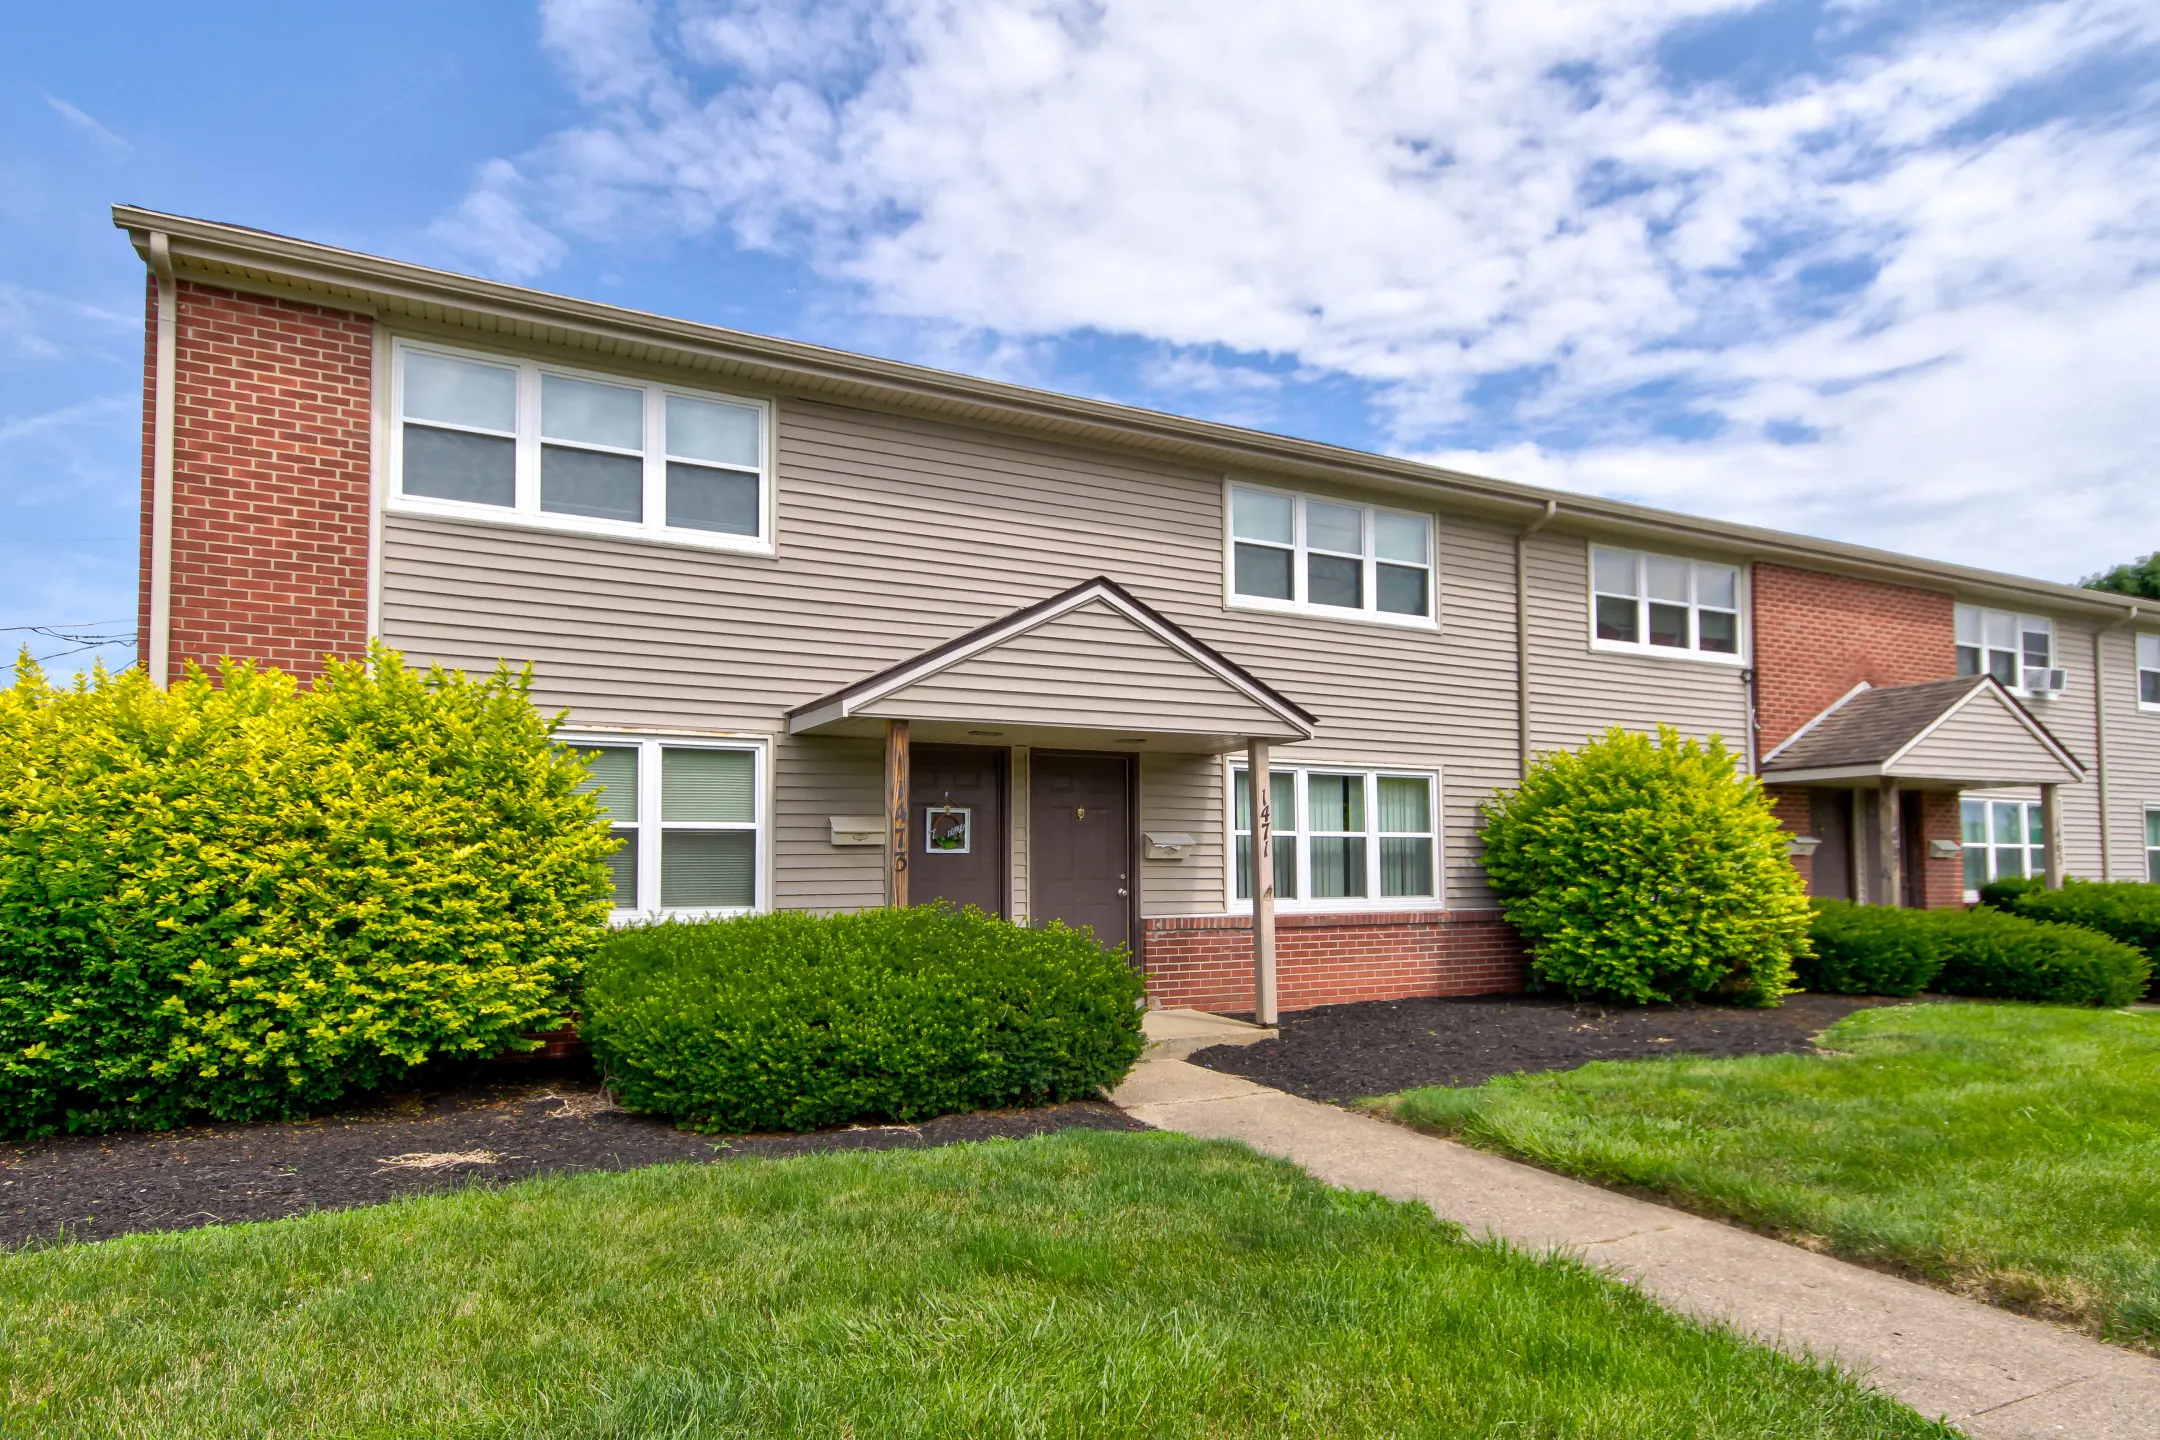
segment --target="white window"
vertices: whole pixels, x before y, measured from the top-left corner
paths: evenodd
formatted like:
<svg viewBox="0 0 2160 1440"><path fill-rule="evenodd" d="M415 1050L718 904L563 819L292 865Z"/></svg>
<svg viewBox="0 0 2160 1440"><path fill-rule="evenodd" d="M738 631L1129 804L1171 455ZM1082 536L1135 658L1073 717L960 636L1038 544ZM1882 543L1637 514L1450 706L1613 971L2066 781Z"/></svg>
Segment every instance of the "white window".
<svg viewBox="0 0 2160 1440"><path fill-rule="evenodd" d="M2046 861L2046 849L2041 807L2038 802L1965 799L1961 801L1961 836L1964 846L1964 886L1969 898L1976 899L1979 888L1993 880L2044 876Z"/></svg>
<svg viewBox="0 0 2160 1440"><path fill-rule="evenodd" d="M582 788L598 795L605 822L622 844L609 858L617 916L656 915L712 916L746 913L764 908L762 892L766 827L761 747L737 742L591 736L566 741L589 757L591 774Z"/></svg>
<svg viewBox="0 0 2160 1440"><path fill-rule="evenodd" d="M1596 648L1738 660L1741 645L1739 572L1735 566L1702 562L1599 545L1591 548L1593 644Z"/></svg>
<svg viewBox="0 0 2160 1440"><path fill-rule="evenodd" d="M393 503L401 510L740 550L771 551L772 510L766 404L636 382L400 342L394 349Z"/></svg>
<svg viewBox="0 0 2160 1440"><path fill-rule="evenodd" d="M1230 485L1227 584L1231 605L1335 616L1352 615L1389 623L1431 625L1435 616L1433 516L1243 485Z"/></svg>
<svg viewBox="0 0 2160 1440"><path fill-rule="evenodd" d="M1961 604L1955 610L1955 623L1958 673L1964 677L1987 673L2009 689L2050 689L2046 677L2053 667L2052 623L2049 619Z"/></svg>
<svg viewBox="0 0 2160 1440"><path fill-rule="evenodd" d="M1395 902L1437 899L1438 817L1435 777L1428 773L1398 773L1317 767L1269 770L1276 898L1286 908L1316 910L1383 907ZM1245 767L1232 768L1235 875L1231 889L1236 901L1249 904L1252 855L1251 781Z"/></svg>
<svg viewBox="0 0 2160 1440"><path fill-rule="evenodd" d="M2138 634L2135 641L2138 694L2141 707L2160 709L2160 634Z"/></svg>
<svg viewBox="0 0 2160 1440"><path fill-rule="evenodd" d="M2146 809L2144 816L2148 880L2160 884L2160 808Z"/></svg>

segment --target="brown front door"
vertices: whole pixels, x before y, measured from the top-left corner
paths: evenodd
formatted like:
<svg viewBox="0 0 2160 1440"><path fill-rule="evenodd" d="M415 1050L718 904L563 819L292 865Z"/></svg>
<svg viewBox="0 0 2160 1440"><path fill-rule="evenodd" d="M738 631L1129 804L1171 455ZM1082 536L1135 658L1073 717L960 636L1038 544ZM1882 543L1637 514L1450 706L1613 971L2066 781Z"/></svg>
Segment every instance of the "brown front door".
<svg viewBox="0 0 2160 1440"><path fill-rule="evenodd" d="M983 747L921 745L910 748L909 900L916 905L942 900L958 906L973 905L994 916L1006 915L1008 849L1005 800L1008 751Z"/></svg>
<svg viewBox="0 0 2160 1440"><path fill-rule="evenodd" d="M1106 949L1131 943L1132 922L1131 760L1126 756L1047 753L1036 752L1031 764L1029 869L1032 916L1039 921L1060 920L1073 927L1089 927Z"/></svg>
<svg viewBox="0 0 2160 1440"><path fill-rule="evenodd" d="M1840 789L1816 789L1811 792L1811 827L1819 842L1813 853L1811 895L1820 898L1854 899L1853 792Z"/></svg>
<svg viewBox="0 0 2160 1440"><path fill-rule="evenodd" d="M1923 796L1917 791L1902 791L1899 795L1900 809L1901 877L1902 892L1899 903L1905 908L1926 909L1926 845L1923 829L1924 818Z"/></svg>

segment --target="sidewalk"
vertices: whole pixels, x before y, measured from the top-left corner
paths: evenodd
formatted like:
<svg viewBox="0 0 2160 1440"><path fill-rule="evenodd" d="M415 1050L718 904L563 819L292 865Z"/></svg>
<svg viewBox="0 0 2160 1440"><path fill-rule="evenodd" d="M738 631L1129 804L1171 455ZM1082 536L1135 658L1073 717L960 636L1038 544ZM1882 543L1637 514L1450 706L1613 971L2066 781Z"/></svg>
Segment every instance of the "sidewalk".
<svg viewBox="0 0 2160 1440"><path fill-rule="evenodd" d="M1201 1137L1236 1140L1295 1163L1329 1184L1425 1203L1436 1215L1531 1250L1563 1249L1631 1280L1669 1307L1799 1353L1829 1357L1926 1416L1946 1418L1977 1440L2077 1437L2081 1440L2152 1440L2160 1435L2160 1363L2067 1331L1655 1204L1632 1199L1447 1141L1151 1053L1111 1098L1145 1124Z"/></svg>

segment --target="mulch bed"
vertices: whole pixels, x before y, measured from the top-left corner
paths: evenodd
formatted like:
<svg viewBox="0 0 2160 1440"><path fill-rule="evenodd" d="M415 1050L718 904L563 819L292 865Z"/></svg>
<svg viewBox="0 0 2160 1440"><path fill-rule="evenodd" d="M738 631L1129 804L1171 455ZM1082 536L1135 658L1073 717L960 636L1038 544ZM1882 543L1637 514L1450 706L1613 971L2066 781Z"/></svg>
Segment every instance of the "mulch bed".
<svg viewBox="0 0 2160 1440"><path fill-rule="evenodd" d="M185 1229L211 1224L284 1218L314 1211L379 1203L406 1195L571 1172L624 1170L657 1163L779 1157L825 1151L910 1149L994 1138L1026 1138L1074 1127L1133 1130L1146 1128L1104 1102L1087 1102L949 1116L910 1126L854 1127L804 1134L717 1136L695 1134L615 1107L585 1063L521 1065L507 1075L484 1075L450 1087L383 1097L300 1123L192 1127L169 1132L66 1137L0 1147L0 1248L61 1237L92 1241L131 1232Z"/></svg>
<svg viewBox="0 0 2160 1440"><path fill-rule="evenodd" d="M1771 1009L1692 1004L1610 1009L1558 999L1511 996L1371 1002L1315 1008L1281 1017L1279 1039L1246 1046L1217 1046L1194 1053L1191 1062L1313 1099L1341 1103L1427 1085L1470 1086L1507 1073L1572 1069L1595 1060L1633 1059L1684 1053L1710 1057L1811 1052L1815 1035L1858 1008L1895 1001L1802 993Z"/></svg>

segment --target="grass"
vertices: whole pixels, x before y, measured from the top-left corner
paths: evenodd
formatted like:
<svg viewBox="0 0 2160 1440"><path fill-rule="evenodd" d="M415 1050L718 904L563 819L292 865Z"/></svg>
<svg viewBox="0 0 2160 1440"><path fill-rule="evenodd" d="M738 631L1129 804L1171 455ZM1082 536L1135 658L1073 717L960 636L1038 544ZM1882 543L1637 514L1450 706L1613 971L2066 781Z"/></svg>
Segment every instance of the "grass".
<svg viewBox="0 0 2160 1440"><path fill-rule="evenodd" d="M136 1237L0 1257L0 1435L169 1436L699 1436L780 1433L838 1436L1297 1435L1949 1437L1947 1431L1837 1375L1664 1313L1626 1287L1579 1268L1468 1241L1420 1208L1337 1192L1241 1148L1162 1134L1069 1132L1045 1139L876 1155L844 1154L548 1179L280 1222Z"/></svg>
<svg viewBox="0 0 2160 1440"><path fill-rule="evenodd" d="M1698 1211L1736 1219L1855 1260L1888 1264L1951 1289L2078 1325L2102 1337L2148 1350L2160 1348L2160 1015L2027 1005L1951 1003L1861 1010L1831 1028L1820 1043L1834 1054L1597 1063L1569 1072L1501 1078L1471 1089L1418 1089L1377 1103L1400 1119L1571 1174L1654 1191Z"/></svg>

